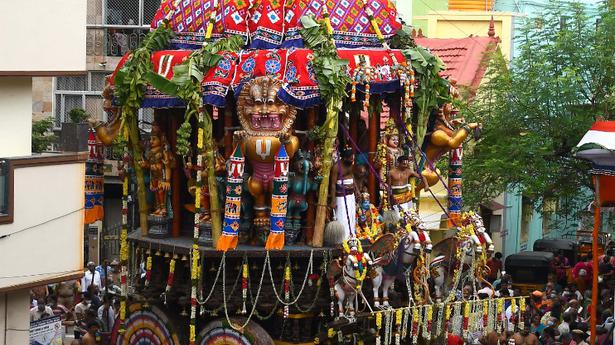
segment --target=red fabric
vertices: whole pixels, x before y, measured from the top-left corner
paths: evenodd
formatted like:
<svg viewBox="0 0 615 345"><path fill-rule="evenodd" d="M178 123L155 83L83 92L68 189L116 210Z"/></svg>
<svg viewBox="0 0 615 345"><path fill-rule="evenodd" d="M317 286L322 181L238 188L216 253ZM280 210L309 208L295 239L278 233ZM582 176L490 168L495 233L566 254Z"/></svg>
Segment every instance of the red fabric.
<svg viewBox="0 0 615 345"><path fill-rule="evenodd" d="M478 88L486 70L486 65L481 63L486 53L493 51L497 46L500 38L494 37L476 37L456 38L448 38L444 39L417 37L414 39L417 45L430 49L431 52L436 55L445 63L446 67L445 71L441 72L442 76L450 77L458 82L458 84L471 87L474 89Z"/></svg>
<svg viewBox="0 0 615 345"><path fill-rule="evenodd" d="M187 50L164 50L160 51L156 51L152 53L151 58L154 67L154 71L160 75L170 80L173 76L173 67L182 63L187 59L191 52Z"/></svg>
<svg viewBox="0 0 615 345"><path fill-rule="evenodd" d="M587 272L587 275L583 279L588 281L591 280L592 274L592 266L591 262L585 262L581 261L576 264L573 269L573 277L575 278L579 278L579 274L578 276L580 270L583 269Z"/></svg>
<svg viewBox="0 0 615 345"><path fill-rule="evenodd" d="M615 132L615 121L596 121L592 126L590 130L602 131L605 132Z"/></svg>
<svg viewBox="0 0 615 345"><path fill-rule="evenodd" d="M213 83L229 86L230 84L237 85L255 77L271 75L295 87L306 87L317 86L316 78L312 68L313 52L308 49L273 49L271 50L245 50L238 53L226 52L220 53L223 57L218 66L208 72L204 79L204 84ZM350 74L358 64L357 55L363 55L369 60L371 65L376 67L376 73L371 82L387 82L399 79L389 71L393 63L388 51L382 49L339 49L338 53L341 58L349 60ZM184 62L192 51L188 50L164 50L154 52L151 58L155 71L169 79L173 77L173 67ZM122 68L130 55L126 54L120 61L110 79L112 86L117 71ZM399 64L407 62L400 50L391 50Z"/></svg>
<svg viewBox="0 0 615 345"><path fill-rule="evenodd" d="M156 28L168 17L174 32L178 33L186 43L198 36L204 36L211 14L216 13L212 37L222 37L231 34L250 35L271 44L281 44L284 39L297 37L301 16L310 15L322 20L323 4L327 7L336 41L345 45L360 46L367 44L372 45L377 42L376 34L369 21L366 10L371 10L378 26L385 39L393 36L401 26L395 6L388 0L372 0L368 1L354 0L333 1L311 0L194 0L186 1L164 0L151 22L151 27ZM218 2L218 9L214 6Z"/></svg>
<svg viewBox="0 0 615 345"><path fill-rule="evenodd" d="M456 335L450 334L448 336L448 345L464 345L465 343L462 338Z"/></svg>
<svg viewBox="0 0 615 345"><path fill-rule="evenodd" d="M599 194L600 202L601 206L610 207L615 205L615 176L599 175L593 177L594 179L598 178L600 183L599 188Z"/></svg>
<svg viewBox="0 0 615 345"><path fill-rule="evenodd" d="M502 270L502 262L501 260L497 260L494 258L490 258L486 263L490 270L489 277L489 279L493 281L497 278L497 273Z"/></svg>
<svg viewBox="0 0 615 345"><path fill-rule="evenodd" d="M424 242L426 240L426 236L424 232L422 231L418 231L418 237L420 242Z"/></svg>
<svg viewBox="0 0 615 345"><path fill-rule="evenodd" d="M154 17L151 24L152 29L158 27L171 12L176 11L171 16L171 25L174 32L179 33L205 33L210 19L213 12L216 11L216 15L213 28L212 35L214 37L228 36L230 34L241 34L245 35L248 31L248 24L246 20L248 13L248 0L223 1L213 0L199 0L185 1L165 0L161 5ZM219 6L219 10L214 7L217 2ZM177 7L173 5L176 3Z"/></svg>

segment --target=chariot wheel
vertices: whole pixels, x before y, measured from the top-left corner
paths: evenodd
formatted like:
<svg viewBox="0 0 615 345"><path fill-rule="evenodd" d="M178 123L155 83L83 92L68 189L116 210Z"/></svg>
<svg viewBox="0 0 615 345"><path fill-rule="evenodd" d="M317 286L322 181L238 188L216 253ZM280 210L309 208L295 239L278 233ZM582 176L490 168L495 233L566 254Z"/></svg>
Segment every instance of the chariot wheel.
<svg viewBox="0 0 615 345"><path fill-rule="evenodd" d="M167 317L164 312L155 306L150 305L146 306L140 303L135 303L127 307L127 315L124 324L124 329L121 333L120 328L119 318L117 318L111 334L111 340L110 344L117 345L180 345L178 338L172 327L170 321Z"/></svg>
<svg viewBox="0 0 615 345"><path fill-rule="evenodd" d="M231 327L226 319L222 318L210 322L197 334L196 344L203 345L273 345L274 343L271 337L261 326L251 320L246 327L241 332ZM244 324L247 319L243 317L231 317L230 321L238 327Z"/></svg>

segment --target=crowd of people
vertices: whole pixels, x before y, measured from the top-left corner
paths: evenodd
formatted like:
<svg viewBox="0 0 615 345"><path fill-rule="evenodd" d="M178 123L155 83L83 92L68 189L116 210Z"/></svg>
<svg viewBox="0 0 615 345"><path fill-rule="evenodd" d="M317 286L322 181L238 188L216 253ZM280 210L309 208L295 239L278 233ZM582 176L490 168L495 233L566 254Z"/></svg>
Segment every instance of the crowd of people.
<svg viewBox="0 0 615 345"><path fill-rule="evenodd" d="M93 262L89 262L83 277L79 280L38 287L31 290L31 303L30 318L31 322L55 316L59 316L67 334L73 334L74 338L71 344L80 345L86 345L107 344L113 329L116 317L116 312L119 308L119 296L120 290L117 284L119 277L115 273L119 264L115 261L109 264L96 266Z"/></svg>
<svg viewBox="0 0 615 345"><path fill-rule="evenodd" d="M615 285L614 273L615 257L607 254L599 257L599 280L598 301L592 301L592 259L591 254L580 257L576 265L571 265L569 259L561 253L554 256L547 284L541 289L532 291L528 297L526 313L523 317L523 327L518 326L518 309L513 311L510 301L505 306L507 329L499 334L494 332L477 341L481 344L488 345L504 344L515 345L600 345L613 343L612 329L614 322L613 314ZM496 253L489 261L488 265L491 269L490 282L493 289L487 284L478 294L501 297L510 296L521 296L519 289L513 289L512 279L503 269L501 253ZM596 344L590 344L590 317L592 308L596 308L597 321ZM458 344L453 342L449 340L449 344Z"/></svg>

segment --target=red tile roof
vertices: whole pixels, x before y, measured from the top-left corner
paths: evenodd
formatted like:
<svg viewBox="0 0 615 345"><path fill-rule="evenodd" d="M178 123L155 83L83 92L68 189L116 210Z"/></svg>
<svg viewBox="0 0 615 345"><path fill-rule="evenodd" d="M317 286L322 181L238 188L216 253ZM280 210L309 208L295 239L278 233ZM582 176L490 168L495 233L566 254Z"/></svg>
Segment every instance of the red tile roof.
<svg viewBox="0 0 615 345"><path fill-rule="evenodd" d="M428 48L431 52L439 57L446 64L446 70L441 73L444 76L457 80L458 84L469 87L474 90L478 87L485 72L486 66L482 63L485 53L495 51L499 38L490 35L489 37L472 36L464 38L447 38L443 39L419 37L415 37L415 44Z"/></svg>

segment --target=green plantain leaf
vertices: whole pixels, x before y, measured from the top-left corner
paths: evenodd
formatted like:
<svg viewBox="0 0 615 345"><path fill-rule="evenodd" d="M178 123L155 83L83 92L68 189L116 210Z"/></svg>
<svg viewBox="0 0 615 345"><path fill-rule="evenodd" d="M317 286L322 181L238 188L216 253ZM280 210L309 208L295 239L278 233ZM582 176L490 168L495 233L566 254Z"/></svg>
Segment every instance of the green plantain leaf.
<svg viewBox="0 0 615 345"><path fill-rule="evenodd" d="M152 71L148 71L144 77L151 86L164 93L171 96L177 96L178 94L179 88L177 84L156 73Z"/></svg>

